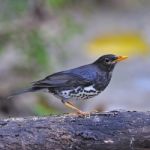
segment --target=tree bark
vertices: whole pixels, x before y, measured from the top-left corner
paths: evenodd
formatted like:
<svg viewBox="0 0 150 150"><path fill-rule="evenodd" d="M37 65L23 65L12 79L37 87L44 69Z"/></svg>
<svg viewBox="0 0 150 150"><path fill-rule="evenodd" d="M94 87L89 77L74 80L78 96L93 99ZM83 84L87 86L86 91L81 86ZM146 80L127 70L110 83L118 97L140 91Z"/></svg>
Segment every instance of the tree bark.
<svg viewBox="0 0 150 150"><path fill-rule="evenodd" d="M150 112L120 112L114 111L109 113L99 114L94 114L88 117L67 116L67 115L56 116L42 117L18 118L13 118L2 120L0 120L0 150L34 150L32 149L41 150L150 150Z"/></svg>

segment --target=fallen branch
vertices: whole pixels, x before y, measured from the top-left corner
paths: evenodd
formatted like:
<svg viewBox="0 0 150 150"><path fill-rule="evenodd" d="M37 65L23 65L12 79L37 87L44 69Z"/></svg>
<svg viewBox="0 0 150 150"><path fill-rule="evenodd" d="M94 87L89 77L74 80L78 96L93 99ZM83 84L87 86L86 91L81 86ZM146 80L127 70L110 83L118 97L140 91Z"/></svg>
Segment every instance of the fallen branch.
<svg viewBox="0 0 150 150"><path fill-rule="evenodd" d="M74 117L64 115L60 116L41 117L21 118L12 118L4 120L0 120L0 150L14 150L18 149L22 150L34 150L32 149L41 150L69 150L67 149L76 150L82 150L80 149L89 150L150 150L150 112L112 112L104 114L94 114L89 117Z"/></svg>

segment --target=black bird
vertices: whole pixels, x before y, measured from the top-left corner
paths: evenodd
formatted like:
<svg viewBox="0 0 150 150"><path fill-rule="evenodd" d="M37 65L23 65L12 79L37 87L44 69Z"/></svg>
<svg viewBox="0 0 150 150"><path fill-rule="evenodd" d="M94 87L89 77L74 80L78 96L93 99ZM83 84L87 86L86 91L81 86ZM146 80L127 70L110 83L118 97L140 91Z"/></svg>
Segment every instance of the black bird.
<svg viewBox="0 0 150 150"><path fill-rule="evenodd" d="M33 92L38 91L44 89L48 89L48 91L61 100L66 106L75 110L80 114L85 116L86 112L84 112L75 107L70 101L71 99L80 100L85 100L93 97L97 95L105 89L108 85L110 81L112 76L112 72L117 62L121 61L127 58L127 56L117 56L112 54L108 54L100 57L94 62L90 64L86 65L76 68L64 71L58 72L48 76L45 78L41 80L34 82L33 83L31 87L24 90L22 90L14 94L13 96L16 95L28 92Z"/></svg>

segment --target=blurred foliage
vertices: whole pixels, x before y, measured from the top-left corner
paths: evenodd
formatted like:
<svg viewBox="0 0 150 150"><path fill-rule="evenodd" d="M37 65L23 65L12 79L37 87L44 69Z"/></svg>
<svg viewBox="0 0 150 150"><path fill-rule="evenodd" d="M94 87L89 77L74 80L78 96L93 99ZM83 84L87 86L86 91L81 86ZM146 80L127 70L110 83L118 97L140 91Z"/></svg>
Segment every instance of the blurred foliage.
<svg viewBox="0 0 150 150"><path fill-rule="evenodd" d="M116 34L110 34L99 37L97 37L93 39L89 42L87 46L90 53L91 54L97 55L105 53L108 53L109 50L109 53L119 54L128 55L134 55L139 54L144 55L148 53L150 48L150 46L143 38L140 34L136 33L128 33L118 34L114 33Z"/></svg>
<svg viewBox="0 0 150 150"><path fill-rule="evenodd" d="M18 15L22 15L27 9L29 0L28 2L28 0L6 0L2 2L1 1L1 5L0 9L1 7L0 12L1 12L0 16L0 19L4 20L2 21L6 20L4 21L9 20L15 18L19 17L18 16Z"/></svg>
<svg viewBox="0 0 150 150"><path fill-rule="evenodd" d="M70 38L77 34L82 34L83 30L83 26L74 20L70 15L65 15L67 16L63 16L60 21L61 21L61 25L60 25L61 27L60 34L55 34L55 36L53 36L49 39L52 40L52 44L61 45L63 46L64 44L64 42L68 42L72 39Z"/></svg>
<svg viewBox="0 0 150 150"><path fill-rule="evenodd" d="M39 65L38 67L40 67L41 66L43 69L44 70L48 68L48 60L49 62L48 55L46 49L45 43L44 42L40 35L37 31L35 31L31 32L28 36L27 42L28 44L28 48L26 49L27 55L29 59L30 63L31 62L34 60L37 65Z"/></svg>
<svg viewBox="0 0 150 150"><path fill-rule="evenodd" d="M60 58L57 60L61 60L61 62L63 62L67 60L69 53L69 49L67 53L66 54L66 49L64 49L64 44L65 44L71 40L76 34L82 34L83 32L83 26L75 21L71 16L66 15L65 17L62 17L61 22L62 22L61 26L62 30L61 29L60 34L56 34L55 36L50 36L50 37L49 41L50 39L51 44L54 48L58 49L59 53L60 52L58 56Z"/></svg>
<svg viewBox="0 0 150 150"><path fill-rule="evenodd" d="M9 3L8 7L9 6L10 7L10 11L13 12L20 12L25 11L26 8L28 3L28 0L12 0L14 1L10 0L4 0L9 2L6 3L10 2Z"/></svg>
<svg viewBox="0 0 150 150"><path fill-rule="evenodd" d="M79 33L81 34L83 31L83 26L82 25L77 23L71 16L68 16L64 18L63 21L64 27L63 34L63 38L62 39L64 42L70 40L71 37L76 34Z"/></svg>
<svg viewBox="0 0 150 150"><path fill-rule="evenodd" d="M46 70L50 67L49 64L50 60L48 54L45 42L44 41L39 32L38 32L36 28L35 30L31 30L30 32L20 33L13 36L12 41L15 47L16 45L17 49L17 50L21 50L24 62L20 62L25 71L25 68L23 67L27 66L26 70L27 69L32 69L33 72Z"/></svg>
<svg viewBox="0 0 150 150"><path fill-rule="evenodd" d="M4 48L5 46L8 42L10 38L11 35L12 34L8 33L4 35L0 35L0 55L2 51L3 52L5 49Z"/></svg>
<svg viewBox="0 0 150 150"><path fill-rule="evenodd" d="M50 6L57 8L63 6L71 0L47 0Z"/></svg>
<svg viewBox="0 0 150 150"><path fill-rule="evenodd" d="M5 9L0 11L4 12L0 14L0 19L2 15L3 17L3 23L4 31L2 36L0 39L0 52L5 50L5 44L12 42L13 45L17 47L19 46L19 49L22 50L23 55L25 55L27 59L25 63L24 61L25 66L28 66L34 70L38 69L42 70L46 70L51 67L50 64L50 58L48 55L48 51L49 51L41 34L38 27L35 27L34 32L32 29L30 32L30 26L29 28L29 32L27 26L19 26L18 30L12 26L17 25L21 24L20 23L24 22L24 17L22 18L18 18L23 21L19 21L19 24L15 24L10 26L10 22L8 22L15 18L12 16L16 17L23 12L27 13L26 14L25 17L28 14L32 13L31 7L32 8L33 8L37 6L44 7L40 9L42 10L46 7L44 5L40 5L42 1L38 0L39 1L30 0L32 1L26 0L6 0L3 4ZM69 14L65 14L60 20L61 24L61 33L56 35L55 37L51 37L50 36L49 41L54 49L60 49L59 57L62 62L68 57L68 52L67 54L64 48L64 43L68 42L76 33L81 33L83 29L81 25L76 22ZM50 5L55 6L53 7L61 6L69 2L68 0L46 0L49 4ZM9 20L5 22L4 18L8 19ZM33 17L32 14L31 17Z"/></svg>
<svg viewBox="0 0 150 150"><path fill-rule="evenodd" d="M49 105L46 100L45 100L43 98L39 99L39 100L34 107L34 109L33 110L36 115L41 116L49 115L54 114L58 114L59 113L58 110L57 110Z"/></svg>

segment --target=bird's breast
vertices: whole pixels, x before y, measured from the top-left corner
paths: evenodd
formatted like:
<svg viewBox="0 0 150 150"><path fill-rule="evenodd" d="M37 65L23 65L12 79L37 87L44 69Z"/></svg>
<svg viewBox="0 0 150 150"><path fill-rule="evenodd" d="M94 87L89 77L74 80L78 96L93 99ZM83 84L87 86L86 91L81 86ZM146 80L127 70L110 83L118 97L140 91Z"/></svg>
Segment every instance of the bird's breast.
<svg viewBox="0 0 150 150"><path fill-rule="evenodd" d="M97 80L95 80L95 84L93 85L96 87L93 87L99 91L102 91L107 87L110 82L112 74L113 73L111 73L104 72L100 74L97 78Z"/></svg>

